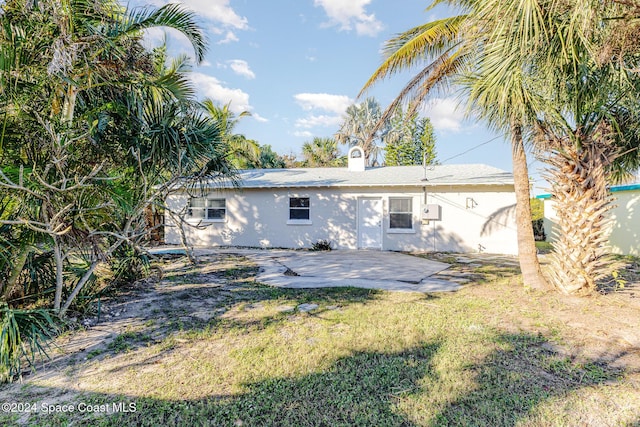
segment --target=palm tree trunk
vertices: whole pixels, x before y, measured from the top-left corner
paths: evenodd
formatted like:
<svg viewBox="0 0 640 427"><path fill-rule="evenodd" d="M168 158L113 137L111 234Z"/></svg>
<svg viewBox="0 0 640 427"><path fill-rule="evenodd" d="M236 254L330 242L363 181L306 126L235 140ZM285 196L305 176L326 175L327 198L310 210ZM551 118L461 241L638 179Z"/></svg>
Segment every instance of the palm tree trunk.
<svg viewBox="0 0 640 427"><path fill-rule="evenodd" d="M551 288L542 273L537 255L533 231L530 201L530 187L527 162L521 127L515 123L511 127L513 174L516 199L516 220L519 262L523 279L524 285L537 289L545 290Z"/></svg>
<svg viewBox="0 0 640 427"><path fill-rule="evenodd" d="M558 234L553 245L554 249L551 259L551 271L550 278L554 286L566 294L588 294L597 291L597 280L610 274L613 266L607 256L611 221L608 212L612 207L613 198L608 190L606 167L615 155L615 150L609 145L603 142L584 141L580 149L573 143L561 145L551 155L547 161L552 167L548 171L552 185L552 194L556 204Z"/></svg>

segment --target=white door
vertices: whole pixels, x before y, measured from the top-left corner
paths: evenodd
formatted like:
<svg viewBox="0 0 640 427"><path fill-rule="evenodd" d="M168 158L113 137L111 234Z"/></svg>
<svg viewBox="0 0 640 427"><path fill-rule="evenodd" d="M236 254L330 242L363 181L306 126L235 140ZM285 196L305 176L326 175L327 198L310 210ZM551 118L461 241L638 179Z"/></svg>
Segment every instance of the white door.
<svg viewBox="0 0 640 427"><path fill-rule="evenodd" d="M365 249L382 249L382 229L383 207L382 199L378 198L362 198L358 200L358 248Z"/></svg>

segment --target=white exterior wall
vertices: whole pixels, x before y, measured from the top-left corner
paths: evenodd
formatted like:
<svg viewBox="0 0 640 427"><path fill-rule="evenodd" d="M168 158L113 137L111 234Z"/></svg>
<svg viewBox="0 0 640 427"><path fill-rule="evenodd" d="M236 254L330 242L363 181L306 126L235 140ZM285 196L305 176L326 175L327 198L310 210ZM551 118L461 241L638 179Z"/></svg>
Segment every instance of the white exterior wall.
<svg viewBox="0 0 640 427"><path fill-rule="evenodd" d="M235 246L296 248L309 247L319 239L330 239L336 249L357 249L359 221L358 214L358 198L381 198L383 209L381 250L406 250L478 252L517 254L517 242L515 220L515 196L512 185L481 188L452 187L444 189L427 189L427 204L440 204L442 211L442 220L423 223L420 216L425 197L422 188L365 189L353 188L259 189L219 190L209 193L209 197L226 199L226 218L224 222L203 222L205 229L185 228L189 244L197 246ZM389 225L389 197L412 197L413 230L390 230ZM292 224L289 220L289 197L310 197L310 221L306 224ZM165 240L166 244L180 244L179 231L166 217ZM168 206L177 211L187 205L188 195L171 195L167 201Z"/></svg>
<svg viewBox="0 0 640 427"><path fill-rule="evenodd" d="M616 206L610 211L612 222L611 234L609 238L609 244L611 253L618 254L640 256L640 190L630 190L628 191L618 191L612 193L616 200L612 203ZM556 229L557 217L554 200L549 199L544 199L544 227L548 242L554 242L556 235Z"/></svg>
<svg viewBox="0 0 640 427"><path fill-rule="evenodd" d="M543 199L543 227L546 237L546 241L553 243L555 240L557 229L556 225L557 223L557 216L555 208L555 202L550 199Z"/></svg>

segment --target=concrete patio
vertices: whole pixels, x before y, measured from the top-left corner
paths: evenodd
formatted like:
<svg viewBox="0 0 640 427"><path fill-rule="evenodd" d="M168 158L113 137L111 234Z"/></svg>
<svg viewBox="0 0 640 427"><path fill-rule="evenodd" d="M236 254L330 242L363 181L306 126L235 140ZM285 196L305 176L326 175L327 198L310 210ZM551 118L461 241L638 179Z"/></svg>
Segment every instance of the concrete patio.
<svg viewBox="0 0 640 427"><path fill-rule="evenodd" d="M240 249L233 248L209 249L199 248L194 250L195 256L216 253L231 253L246 256L256 263L260 269L255 281L273 286L285 288L354 287L392 291L427 292L444 292L459 290L460 284L454 282L430 277L448 268L449 264L394 252L382 251L357 251L341 250L321 252L286 250Z"/></svg>

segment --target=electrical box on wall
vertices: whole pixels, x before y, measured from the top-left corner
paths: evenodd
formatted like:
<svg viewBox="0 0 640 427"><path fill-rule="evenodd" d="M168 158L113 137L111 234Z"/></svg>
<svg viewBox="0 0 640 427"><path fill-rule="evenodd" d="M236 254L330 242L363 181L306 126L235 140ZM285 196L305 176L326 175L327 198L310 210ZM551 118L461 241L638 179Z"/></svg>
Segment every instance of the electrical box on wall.
<svg viewBox="0 0 640 427"><path fill-rule="evenodd" d="M428 205L423 205L422 210L422 220L441 220L441 206L437 204L426 204Z"/></svg>

